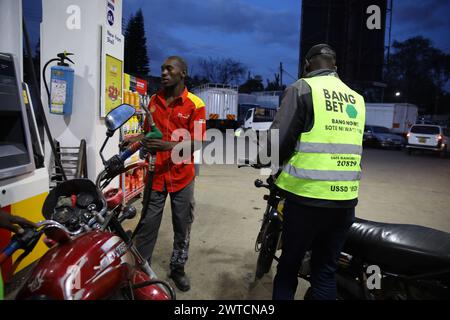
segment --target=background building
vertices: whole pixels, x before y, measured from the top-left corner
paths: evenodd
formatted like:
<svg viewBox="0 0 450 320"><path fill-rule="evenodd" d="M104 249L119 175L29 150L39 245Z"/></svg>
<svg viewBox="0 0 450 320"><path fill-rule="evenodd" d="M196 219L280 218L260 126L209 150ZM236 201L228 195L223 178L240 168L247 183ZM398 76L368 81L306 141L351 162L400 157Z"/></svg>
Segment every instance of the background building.
<svg viewBox="0 0 450 320"><path fill-rule="evenodd" d="M339 74L343 81L362 92L367 99L379 102L382 98L383 67L384 63L385 49L386 18L388 11L387 0L302 0L302 7L300 37L300 52L299 75L301 75L304 64L304 56L310 47L319 43L328 43L336 50L338 70ZM379 5L381 16L381 29L370 30L367 26L367 19L372 15L367 13L367 8L372 5ZM388 29L391 24L387 21Z"/></svg>

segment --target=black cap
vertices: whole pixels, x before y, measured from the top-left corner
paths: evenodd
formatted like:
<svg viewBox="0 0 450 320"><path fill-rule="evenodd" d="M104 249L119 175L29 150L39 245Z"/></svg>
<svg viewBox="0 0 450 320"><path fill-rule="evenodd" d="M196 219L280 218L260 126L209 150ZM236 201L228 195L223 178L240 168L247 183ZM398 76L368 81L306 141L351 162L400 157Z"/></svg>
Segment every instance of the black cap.
<svg viewBox="0 0 450 320"><path fill-rule="evenodd" d="M309 60L313 57L319 55L330 55L336 58L336 54L334 50L327 44L318 44L314 46L307 52L307 53L305 57L308 61Z"/></svg>

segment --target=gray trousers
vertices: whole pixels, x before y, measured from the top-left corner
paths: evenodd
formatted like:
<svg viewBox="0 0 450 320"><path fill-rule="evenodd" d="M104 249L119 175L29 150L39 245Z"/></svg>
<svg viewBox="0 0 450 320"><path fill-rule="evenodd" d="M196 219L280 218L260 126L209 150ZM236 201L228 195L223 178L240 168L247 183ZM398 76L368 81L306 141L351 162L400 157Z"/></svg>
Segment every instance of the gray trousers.
<svg viewBox="0 0 450 320"><path fill-rule="evenodd" d="M194 199L194 188L195 182L194 180L179 192L170 193L171 208L172 214L172 222L174 235L173 250L170 265L171 270L183 268L188 259L190 232L194 217L195 200ZM159 229L161 224L163 211L168 193L166 190L160 192L152 190L149 204L145 218L141 221L142 225L135 238L136 245L143 257L151 263L152 254L156 243Z"/></svg>

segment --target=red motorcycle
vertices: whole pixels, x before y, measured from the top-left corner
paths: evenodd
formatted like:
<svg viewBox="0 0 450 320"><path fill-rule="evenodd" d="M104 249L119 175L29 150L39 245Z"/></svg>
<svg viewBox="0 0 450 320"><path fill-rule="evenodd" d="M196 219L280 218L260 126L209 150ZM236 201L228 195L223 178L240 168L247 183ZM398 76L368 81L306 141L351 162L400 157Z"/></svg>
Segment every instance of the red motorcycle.
<svg viewBox="0 0 450 320"><path fill-rule="evenodd" d="M107 201L102 191L116 176L130 168L123 168L123 162L117 161L117 155L108 161L104 161L106 169L98 176L96 184L87 179L77 179L64 182L50 192L43 206L43 215L47 220L40 222L37 229L27 229L22 235L14 235L9 245L0 253L0 265L18 249L23 249L24 253L18 259L12 269L32 250L42 235L46 236L45 242L51 247L33 268L28 278L18 293L15 299L76 300L124 299L151 300L164 300L175 299L175 292L167 282L158 279L148 263L141 255L133 243L130 233L124 230L121 223L136 216L136 209L131 206L122 207L120 198L112 197ZM102 152L109 138L113 136L114 132L131 118L135 112L131 106L121 105L106 116L107 137L100 152L102 158Z"/></svg>

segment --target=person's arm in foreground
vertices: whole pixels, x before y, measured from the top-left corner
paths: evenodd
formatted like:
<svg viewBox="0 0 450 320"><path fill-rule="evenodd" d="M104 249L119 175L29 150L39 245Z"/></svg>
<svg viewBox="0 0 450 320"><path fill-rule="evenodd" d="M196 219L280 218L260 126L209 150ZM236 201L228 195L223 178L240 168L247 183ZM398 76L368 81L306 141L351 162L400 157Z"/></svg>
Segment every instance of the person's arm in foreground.
<svg viewBox="0 0 450 320"><path fill-rule="evenodd" d="M24 218L17 216L8 214L8 213L1 210L0 211L0 228L6 229L10 231L15 233L19 233L19 234L24 232L23 227L37 227L36 224Z"/></svg>

